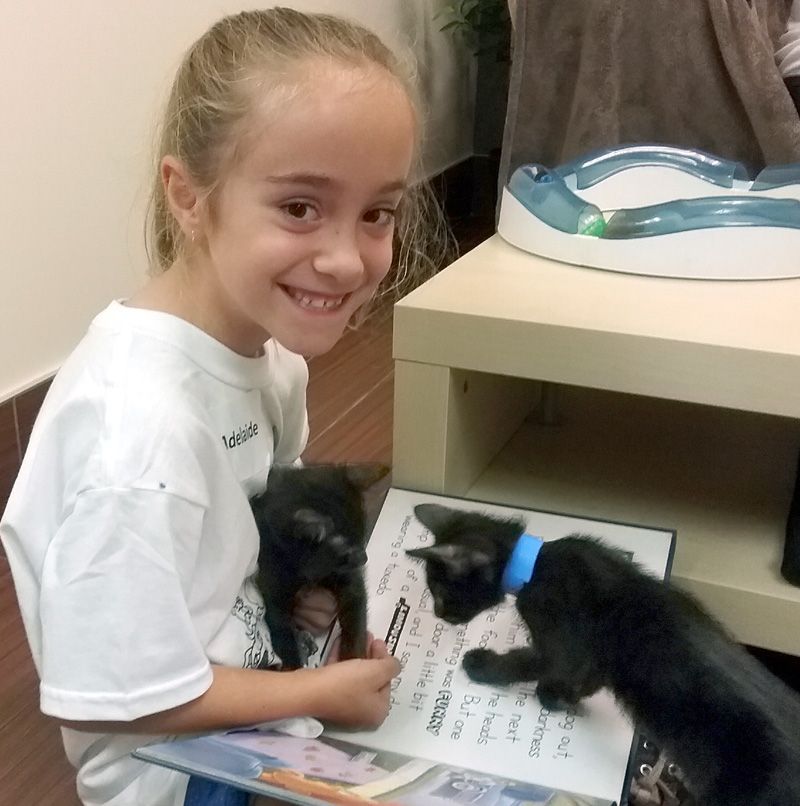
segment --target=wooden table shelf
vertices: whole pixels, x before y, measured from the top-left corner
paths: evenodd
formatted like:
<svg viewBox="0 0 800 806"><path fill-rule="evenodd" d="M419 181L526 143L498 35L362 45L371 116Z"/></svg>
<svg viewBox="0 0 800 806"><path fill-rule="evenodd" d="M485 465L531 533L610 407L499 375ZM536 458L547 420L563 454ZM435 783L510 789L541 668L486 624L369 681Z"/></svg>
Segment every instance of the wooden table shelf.
<svg viewBox="0 0 800 806"><path fill-rule="evenodd" d="M676 529L678 537L673 580L696 594L740 641L800 656L800 589L785 582L778 573L785 520L800 442L800 281L716 282L643 277L575 267L531 256L493 236L397 304L394 317L395 397L394 484L428 491Z"/></svg>

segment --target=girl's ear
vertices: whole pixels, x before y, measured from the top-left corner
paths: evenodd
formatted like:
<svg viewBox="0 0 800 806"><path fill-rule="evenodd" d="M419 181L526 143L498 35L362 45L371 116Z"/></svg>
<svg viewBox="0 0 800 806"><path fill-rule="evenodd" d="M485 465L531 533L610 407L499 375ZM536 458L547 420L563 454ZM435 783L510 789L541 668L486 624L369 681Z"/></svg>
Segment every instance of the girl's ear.
<svg viewBox="0 0 800 806"><path fill-rule="evenodd" d="M194 232L201 228L199 194L190 173L182 161L171 155L167 155L161 161L161 178L164 188L165 197L173 216L178 223L187 240L191 240Z"/></svg>

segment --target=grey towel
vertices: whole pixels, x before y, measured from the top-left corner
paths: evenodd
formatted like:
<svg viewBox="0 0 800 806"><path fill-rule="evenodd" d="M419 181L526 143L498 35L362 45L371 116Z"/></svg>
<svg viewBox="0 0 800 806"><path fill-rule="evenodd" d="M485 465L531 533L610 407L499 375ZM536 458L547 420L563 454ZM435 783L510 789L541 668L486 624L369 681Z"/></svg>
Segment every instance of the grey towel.
<svg viewBox="0 0 800 806"><path fill-rule="evenodd" d="M697 148L744 163L754 170L766 165L800 161L800 120L773 58L776 44L785 26L792 0L521 0L517 3L509 96L499 180L503 183L515 167L528 161L554 166L597 148L635 142L654 142Z"/></svg>

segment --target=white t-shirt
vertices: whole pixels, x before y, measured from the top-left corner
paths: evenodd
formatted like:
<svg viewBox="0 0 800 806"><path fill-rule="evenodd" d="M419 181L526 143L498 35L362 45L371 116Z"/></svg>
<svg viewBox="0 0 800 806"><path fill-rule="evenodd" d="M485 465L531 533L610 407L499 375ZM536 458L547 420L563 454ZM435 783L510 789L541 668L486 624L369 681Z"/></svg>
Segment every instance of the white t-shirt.
<svg viewBox="0 0 800 806"><path fill-rule="evenodd" d="M23 463L0 526L35 664L41 679L41 711L69 720L130 720L188 702L203 693L212 681L211 662L244 668L274 658L263 617L263 603L252 580L257 561L258 536L247 498L264 489L270 464L295 461L305 446L307 365L303 359L269 340L262 358L243 358L189 323L170 315L112 303L96 320L54 380L35 425ZM156 806L182 804L186 776L133 760L129 752L152 737L91 734L63 729L66 754L78 770L78 791L85 804Z"/></svg>

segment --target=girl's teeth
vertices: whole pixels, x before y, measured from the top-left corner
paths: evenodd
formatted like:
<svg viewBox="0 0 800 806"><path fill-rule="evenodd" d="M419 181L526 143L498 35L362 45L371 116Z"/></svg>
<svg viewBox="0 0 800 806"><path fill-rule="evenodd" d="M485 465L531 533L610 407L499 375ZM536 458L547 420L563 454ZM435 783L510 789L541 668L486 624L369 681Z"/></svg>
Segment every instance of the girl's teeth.
<svg viewBox="0 0 800 806"><path fill-rule="evenodd" d="M313 298L304 294L292 294L296 301L303 307L315 309L331 309L339 307L342 303L343 297L336 299L331 299Z"/></svg>

